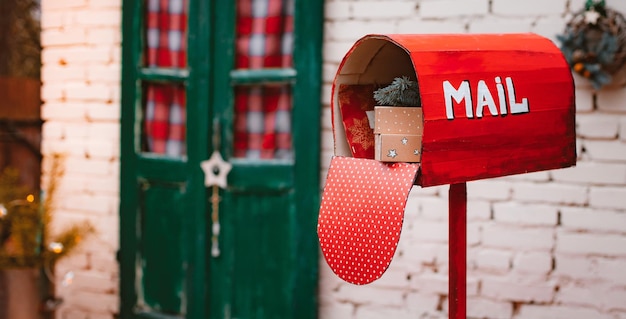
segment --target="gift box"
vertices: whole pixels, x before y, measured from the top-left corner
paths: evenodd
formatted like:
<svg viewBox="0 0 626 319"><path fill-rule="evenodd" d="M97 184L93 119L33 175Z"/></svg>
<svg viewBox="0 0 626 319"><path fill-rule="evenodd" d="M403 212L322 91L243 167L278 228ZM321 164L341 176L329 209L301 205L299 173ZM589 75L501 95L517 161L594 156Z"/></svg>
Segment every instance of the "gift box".
<svg viewBox="0 0 626 319"><path fill-rule="evenodd" d="M375 106L375 125L374 129L375 139L375 159L380 161L389 162L421 162L421 153L423 129L423 115L421 107L404 107L382 106Z"/></svg>

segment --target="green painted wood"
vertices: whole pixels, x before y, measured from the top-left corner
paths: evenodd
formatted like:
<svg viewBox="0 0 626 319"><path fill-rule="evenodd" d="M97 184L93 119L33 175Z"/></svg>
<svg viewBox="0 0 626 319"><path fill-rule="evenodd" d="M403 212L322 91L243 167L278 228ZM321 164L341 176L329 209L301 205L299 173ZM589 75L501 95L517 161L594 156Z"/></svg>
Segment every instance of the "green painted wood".
<svg viewBox="0 0 626 319"><path fill-rule="evenodd" d="M139 245L140 267L136 273L140 280L140 288L138 292L138 307L145 311L153 310L168 314L182 314L186 312L185 305L187 296L181 292L186 290L185 281L187 262L187 246L183 237L185 232L184 223L187 213L185 200L186 184L170 184L152 183L146 181L140 184L139 207Z"/></svg>
<svg viewBox="0 0 626 319"><path fill-rule="evenodd" d="M176 81L181 82L187 80L189 76L189 71L185 69L174 69L152 68L141 68L138 75L140 80L149 81L160 81L167 82Z"/></svg>
<svg viewBox="0 0 626 319"><path fill-rule="evenodd" d="M207 309L204 298L206 294L206 197L202 174L198 163L208 157L208 79L210 54L208 48L210 30L207 17L211 10L205 1L190 1L189 33L189 47L188 62L192 68L177 70L158 68L145 68L141 65L143 34L142 1L123 0L122 123L120 226L121 307L120 316L124 318L205 318ZM185 84L187 98L187 132L187 156L177 158L140 152L142 85L148 81L158 81L162 83Z"/></svg>
<svg viewBox="0 0 626 319"><path fill-rule="evenodd" d="M258 69L253 70L249 69L231 70L230 75L231 82L233 85L254 84L281 83L291 83L295 82L296 76L296 70L291 68L281 68L271 69Z"/></svg>
<svg viewBox="0 0 626 319"><path fill-rule="evenodd" d="M294 69L233 70L235 2L189 0L188 70L178 70L141 67L141 1L123 0L122 165L120 214L121 226L121 318L220 318L258 319L267 318L317 318L317 240L315 229L319 196L319 158L322 21L322 3L297 0ZM292 84L294 103L293 120L295 159L288 161L258 161L232 158L234 85L260 85L278 82ZM146 81L185 84L187 95L187 157L175 158L140 152L141 85ZM217 258L210 257L211 209L207 203L212 191L203 187L203 174L198 164L209 157L214 147L211 136L214 118L220 123L221 154L233 164L228 189L221 191L220 218L221 226L220 245L223 254Z"/></svg>

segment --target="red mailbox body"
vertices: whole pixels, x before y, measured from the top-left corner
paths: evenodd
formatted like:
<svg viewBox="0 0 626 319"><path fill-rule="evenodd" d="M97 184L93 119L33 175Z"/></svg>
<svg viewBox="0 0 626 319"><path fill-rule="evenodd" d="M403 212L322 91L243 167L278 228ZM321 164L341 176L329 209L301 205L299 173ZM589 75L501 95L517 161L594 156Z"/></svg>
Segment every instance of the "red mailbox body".
<svg viewBox="0 0 626 319"><path fill-rule="evenodd" d="M420 172L415 183L422 186L449 184L487 178L559 168L575 165L575 111L573 79L568 65L558 48L549 40L534 34L486 34L482 35L368 35L357 41L341 62L333 86L332 108L336 155L364 157L353 153L346 138L347 123L339 106L339 86L364 85L380 86L390 83L394 77L407 76L418 81L423 111L423 130Z"/></svg>
<svg viewBox="0 0 626 319"><path fill-rule="evenodd" d="M453 242L464 249L465 182L473 180L573 166L576 160L575 137L575 104L573 79L568 65L558 48L549 40L533 34L484 35L368 35L356 42L341 63L334 81L331 101L336 155L331 161L320 208L318 233L323 254L333 271L344 280L357 284L366 284L379 278L391 263L399 239L406 202L412 185L426 186L456 184L458 192L449 198L456 201L450 211L451 221L462 240ZM390 83L394 78L406 76L418 82L422 112L394 112L378 119L387 127L376 127L378 138L379 146L394 137L390 154L407 150L422 157L410 157L420 163L385 163L374 160L375 133L368 121L367 111L374 109L373 90ZM456 254L458 269L465 269L464 250ZM418 114L420 119L399 123L405 115L401 114ZM419 127L418 134L411 130L406 131L405 127ZM415 138L422 138L413 144Z"/></svg>

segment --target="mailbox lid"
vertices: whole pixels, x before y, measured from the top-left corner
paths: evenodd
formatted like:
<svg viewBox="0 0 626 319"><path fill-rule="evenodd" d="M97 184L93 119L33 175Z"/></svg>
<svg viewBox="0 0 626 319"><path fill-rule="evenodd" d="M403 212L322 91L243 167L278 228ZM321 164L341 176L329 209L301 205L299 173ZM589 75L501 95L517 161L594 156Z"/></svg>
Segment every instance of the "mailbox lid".
<svg viewBox="0 0 626 319"><path fill-rule="evenodd" d="M369 35L356 42L340 65L335 82L356 84L385 83L395 76L407 75L418 80L423 110L424 126L422 145L422 164L417 182L421 186L448 184L507 175L566 167L575 165L575 105L573 80L570 69L560 51L549 39L533 34L525 34ZM336 149L340 155L342 146L337 147L337 140L344 137L337 129L336 111L333 106ZM529 110L524 111L524 100ZM446 99L451 106L447 108Z"/></svg>

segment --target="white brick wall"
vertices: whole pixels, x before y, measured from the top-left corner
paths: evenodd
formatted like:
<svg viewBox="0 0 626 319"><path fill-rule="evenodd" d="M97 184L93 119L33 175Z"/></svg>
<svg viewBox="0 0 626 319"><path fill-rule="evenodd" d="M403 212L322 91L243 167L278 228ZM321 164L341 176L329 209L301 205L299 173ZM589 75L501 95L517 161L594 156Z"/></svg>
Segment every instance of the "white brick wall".
<svg viewBox="0 0 626 319"><path fill-rule="evenodd" d="M60 185L54 226L87 219L97 226L97 234L85 240L78 253L60 262L57 267L57 294L65 300L57 314L57 318L69 319L78 318L113 318L119 307L118 280L118 264L114 256L119 246L118 204L119 200L119 124L120 104L119 97L121 28L121 0L42 0L42 101L42 116L44 120L42 149L45 163L54 152L66 154L65 167L66 171ZM62 278L69 271L74 273L73 283L68 286L60 285Z"/></svg>
<svg viewBox="0 0 626 319"><path fill-rule="evenodd" d="M520 175L468 183L468 318L565 319L626 318L626 215L626 91L622 88L605 90L595 93L584 79L575 76L576 83L578 164L574 168ZM582 8L585 0L417 0L395 1L327 0L324 57L324 120L322 162L327 164L332 153L332 138L328 107L331 83L340 61L354 41L368 33L534 32L556 41L555 35L561 32L570 14ZM412 191L407 207L402 235L396 255L387 273L379 280L369 285L349 288L331 272L322 257L320 263L320 318L447 318L447 187L416 188ZM608 1L609 6L626 12L626 1ZM377 11L371 14L354 13ZM348 290L353 297L345 297Z"/></svg>

